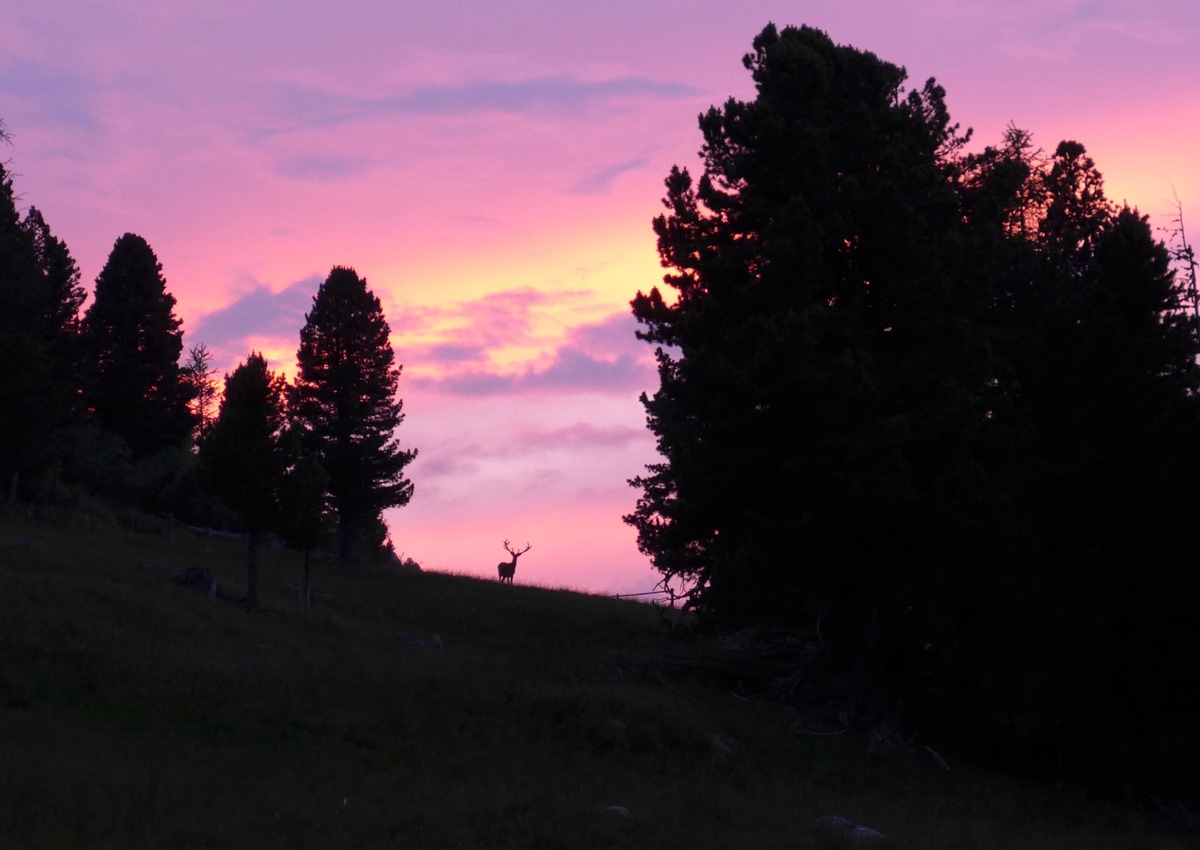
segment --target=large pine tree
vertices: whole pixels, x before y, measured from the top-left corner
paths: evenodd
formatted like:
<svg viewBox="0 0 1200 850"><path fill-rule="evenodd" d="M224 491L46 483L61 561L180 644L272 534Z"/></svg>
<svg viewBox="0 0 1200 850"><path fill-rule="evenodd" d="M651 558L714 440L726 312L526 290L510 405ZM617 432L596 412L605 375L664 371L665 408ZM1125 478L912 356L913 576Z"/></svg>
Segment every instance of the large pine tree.
<svg viewBox="0 0 1200 850"><path fill-rule="evenodd" d="M53 234L41 211L31 206L22 223L31 240L41 280L39 290L39 331L57 346L73 341L78 334L79 311L87 295L80 283L79 269L66 244Z"/></svg>
<svg viewBox="0 0 1200 850"><path fill-rule="evenodd" d="M290 397L291 413L306 449L317 457L327 475L330 497L339 521L339 556L346 561L354 559L360 546L377 524L384 508L407 505L414 487L402 472L416 455L416 450L400 450L393 433L403 420L401 400L396 396L401 367L396 364L387 325L379 299L368 289L366 281L351 268L335 267L319 288L300 334L298 371Z"/></svg>
<svg viewBox="0 0 1200 850"><path fill-rule="evenodd" d="M984 382L986 357L970 320L975 300L958 246L960 228L949 157L961 143L934 82L906 94L904 70L866 53L836 45L819 30L766 27L745 60L759 91L751 103L733 99L701 116L703 175L695 182L686 169L674 168L666 181L665 213L653 222L671 298L654 289L632 301L643 339L658 344L660 389L643 400L664 461L633 482L643 493L627 522L636 527L641 548L667 578L682 576L706 611L731 617L764 616L792 621L820 610L828 643L839 651L898 660L892 615L899 589L948 558L949 535L931 535L934 524L949 532L962 523L958 497L969 483L957 459L970 450L979 416L975 388ZM923 562L899 561L895 551L924 549Z"/></svg>
<svg viewBox="0 0 1200 850"><path fill-rule="evenodd" d="M103 428L121 438L138 459L164 448L185 445L193 429L194 418L189 406L193 391L181 371L182 321L174 314L175 299L167 290L160 263L146 240L129 232L118 239L96 282L94 300L83 318L83 332L88 354L85 400Z"/></svg>
<svg viewBox="0 0 1200 850"><path fill-rule="evenodd" d="M22 226L15 202L11 177L0 162L0 305L0 359L4 364L0 377L0 472L4 473L3 486L17 488L21 475L29 471L29 463L40 434L44 433L46 414L40 391L50 379L49 353L44 343L30 330L37 312L34 285L37 273L34 248L28 233Z"/></svg>
<svg viewBox="0 0 1200 850"><path fill-rule="evenodd" d="M52 375L51 403L59 426L75 419L82 412L79 398L84 355L80 330L80 310L87 296L80 282L80 271L65 242L54 235L40 210L31 206L22 224L32 240L38 267L38 312L37 333L49 344Z"/></svg>
<svg viewBox="0 0 1200 850"><path fill-rule="evenodd" d="M284 421L285 380L270 370L264 357L254 352L227 377L219 415L201 449L200 458L203 477L212 492L239 515L247 526L248 554L246 605L252 609L258 602L258 547L262 534L279 526L281 521L281 503L286 464L281 438Z"/></svg>
<svg viewBox="0 0 1200 850"><path fill-rule="evenodd" d="M1091 783L1195 790L1195 698L1178 686L1179 676L1198 665L1200 584L1195 578L1191 504L1200 483L1200 329L1145 217L1107 201L1099 171L1078 142L1064 142L1048 157L1033 149L1029 134L1010 127L1002 147L966 156L936 84L905 93L903 70L806 28L780 31L768 26L745 61L758 87L755 101L731 100L701 116L703 176L674 168L667 179L666 213L653 222L670 292L639 293L631 304L643 339L658 345L660 389L643 400L663 460L632 482L642 493L627 521L665 579L683 578L703 612L736 620L770 620L815 629L825 652L823 699L840 690L847 713L887 711L931 736L955 737L1014 765L1066 772Z"/></svg>
<svg viewBox="0 0 1200 850"><path fill-rule="evenodd" d="M76 407L79 356L78 335L79 308L84 298L78 269L65 244L52 234L40 211L32 207L22 221L17 210L11 177L0 163L0 362L5 363L0 379L0 470L5 485L16 486L23 476L27 482L46 465L51 436L55 429L68 423Z"/></svg>
<svg viewBox="0 0 1200 850"><path fill-rule="evenodd" d="M1187 507L1200 484L1200 455L1194 437L1200 427L1200 325L1184 305L1182 283L1172 274L1168 249L1155 239L1146 216L1106 200L1100 173L1081 143L1063 141L1045 161L1031 162L1011 207L1024 228L1009 228L1005 246L985 267L996 293L989 319L1008 372L997 381L1007 403L992 421L1013 437L998 459L1010 494L1012 537L1018 542L998 572L979 574L959 614L977 638L974 663L997 710L1023 712L1023 740L1010 742L1009 754L1039 765L1055 760L1100 781L1139 783L1185 769L1187 729L1200 704L1172 690L1179 670L1196 666L1200 636L1192 611L1200 601L1200 585L1193 576L1194 544ZM1152 772L1145 752L1159 748Z"/></svg>

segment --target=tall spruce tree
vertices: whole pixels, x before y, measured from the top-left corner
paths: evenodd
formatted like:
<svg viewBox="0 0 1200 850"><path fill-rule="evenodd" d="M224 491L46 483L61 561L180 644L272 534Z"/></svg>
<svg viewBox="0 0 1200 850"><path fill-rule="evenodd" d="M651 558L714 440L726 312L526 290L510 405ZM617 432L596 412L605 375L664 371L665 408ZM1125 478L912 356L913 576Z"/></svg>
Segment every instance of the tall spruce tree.
<svg viewBox="0 0 1200 850"><path fill-rule="evenodd" d="M400 450L393 433L403 420L401 400L396 396L401 368L395 362L387 325L379 299L368 289L366 281L351 268L335 267L319 288L300 334L300 345L297 356L298 370L290 395L291 413L305 448L316 456L328 477L329 492L339 525L339 556L345 561L354 560L362 540L369 536L385 508L408 504L414 487L402 472L416 455L416 450Z"/></svg>
<svg viewBox="0 0 1200 850"><path fill-rule="evenodd" d="M23 221L18 215L11 176L0 163L0 305L0 359L5 365L0 380L0 473L10 492L16 494L22 475L27 482L47 464L51 433L69 422L76 409L79 358L78 335L79 308L84 298L76 265L65 244L52 234L41 212L31 207Z"/></svg>
<svg viewBox="0 0 1200 850"><path fill-rule="evenodd" d="M47 388L58 426L75 421L81 412L81 377L84 355L80 330L80 310L87 296L80 282L80 271L65 242L54 235L40 210L31 206L22 223L32 240L39 271L39 305L37 331L49 346L51 363L51 386Z"/></svg>
<svg viewBox="0 0 1200 850"><path fill-rule="evenodd" d="M226 378L220 411L208 437L201 446L200 459L202 474L210 490L241 517L246 525L248 544L246 606L252 608L258 604L258 548L263 534L281 524L281 501L287 462L281 441L284 419L285 380L270 370L264 357L255 351Z"/></svg>
<svg viewBox="0 0 1200 850"><path fill-rule="evenodd" d="M83 318L83 333L88 355L85 399L103 428L121 438L138 459L165 448L186 445L195 420L189 406L193 392L181 370L182 322L174 313L175 299L167 290L160 262L144 238L128 232L117 240L96 282L94 300Z"/></svg>
<svg viewBox="0 0 1200 850"><path fill-rule="evenodd" d="M823 699L840 687L847 706L880 706L922 731L1014 765L1107 786L1180 791L1196 788L1194 722L1200 701L1178 688L1179 674L1200 664L1200 584L1194 576L1189 495L1200 489L1200 326L1145 216L1107 201L1100 173L1080 143L1064 141L1049 157L1034 148L1029 133L1010 127L1001 146L966 156L936 84L904 93L904 71L807 28L778 31L768 26L745 61L758 87L754 102L731 100L701 116L704 173L698 181L678 167L667 177L666 213L653 222L672 298L655 289L631 302L642 338L657 345L660 389L643 400L663 460L632 482L642 493L628 521L664 578L684 578L703 612L736 620L767 619L817 629L828 663Z"/></svg>
<svg viewBox="0 0 1200 850"><path fill-rule="evenodd" d="M305 453L298 441L285 438L285 446L288 453L288 468L285 478L281 504L282 521L279 528L289 546L299 549L302 553L303 576L301 590L301 597L306 607L312 606L311 553L327 538L332 527L327 495L329 482L328 475L315 456Z"/></svg>
<svg viewBox="0 0 1200 850"><path fill-rule="evenodd" d="M1006 262L992 266L994 277L1021 268L994 306L993 324L1010 368L1004 391L1011 401L1009 421L1021 450L1005 455L1020 484L1011 491L1025 538L1021 553L1006 564L1006 581L981 581L974 631L990 635L990 651L976 661L992 682L995 705L1020 705L1025 716L1023 740L1009 742L1008 753L1034 765L1065 764L1097 781L1145 786L1149 775L1187 770L1163 757L1148 771L1144 752L1180 753L1189 720L1200 707L1171 688L1179 668L1200 664L1195 618L1186 612L1200 602L1200 585L1193 579L1190 522L1183 508L1200 485L1200 456L1193 436L1200 425L1200 326L1185 302L1184 282L1174 277L1167 248L1155 239L1146 217L1106 199L1100 172L1079 142L1062 142L1053 155L1031 169L1024 219L1036 225L1010 238Z"/></svg>
<svg viewBox="0 0 1200 850"><path fill-rule="evenodd" d="M87 296L80 282L80 271L65 242L54 235L40 210L31 206L22 222L31 239L41 279L39 290L40 313L39 331L57 346L67 347L78 335L81 308Z"/></svg>
<svg viewBox="0 0 1200 850"><path fill-rule="evenodd" d="M220 392L215 377L217 370L212 367L212 354L204 344L193 345L189 350L187 362L182 368L182 379L189 385L192 397L191 406L194 422L193 440L196 445L201 445L211 431L215 421L215 410Z"/></svg>
<svg viewBox="0 0 1200 850"><path fill-rule="evenodd" d="M935 83L906 93L904 70L831 40L820 30L766 27L745 60L758 89L754 102L731 100L701 116L703 176L695 183L686 169L674 168L667 179L666 213L653 222L673 298L639 292L632 305L640 337L658 345L660 389L643 400L664 461L631 483L643 492L627 521L638 530L639 545L666 578L680 576L693 585L693 599L712 614L735 618L760 617L795 622L820 612L828 645L874 675L891 676L905 656L896 616L901 590L948 563L966 522L964 492L971 484L965 465L982 419L978 389L986 380L986 352L971 323L976 297L961 249L961 223L952 186L953 154L962 143ZM896 558L897 551L923 552L924 558Z"/></svg>
<svg viewBox="0 0 1200 850"><path fill-rule="evenodd" d="M41 391L51 378L50 355L44 341L33 331L38 311L35 298L37 273L35 252L28 231L22 227L16 206L11 176L0 162L0 301L4 306L0 313L0 359L5 364L0 379L0 473L4 474L3 485L15 496L22 476L30 471L30 463L48 417Z"/></svg>

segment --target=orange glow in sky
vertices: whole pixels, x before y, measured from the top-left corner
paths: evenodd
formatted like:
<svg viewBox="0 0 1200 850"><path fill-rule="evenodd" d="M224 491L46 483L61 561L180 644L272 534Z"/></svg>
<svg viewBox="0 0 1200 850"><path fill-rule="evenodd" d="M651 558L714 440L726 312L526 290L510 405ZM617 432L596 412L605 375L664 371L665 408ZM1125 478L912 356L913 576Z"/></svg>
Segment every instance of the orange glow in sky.
<svg viewBox="0 0 1200 850"><path fill-rule="evenodd" d="M974 129L976 146L997 142L1011 121L1050 152L1062 138L1082 141L1105 175L1108 193L1168 226L1177 195L1187 216L1200 208L1200 8L1191 0L1049 0L982 3L965 0L857 0L579 3L521 0L506 4L195 0L153 5L133 0L6 0L0 10L0 113L15 143L7 152L22 202L36 205L74 253L89 289L119 235L138 232L155 248L186 331L185 345L205 343L224 373L255 349L290 375L305 311L332 265L352 265L381 298L393 333L407 418L396 437L420 454L409 470L416 488L412 504L386 514L398 549L430 567L493 577L505 537L534 544L515 580L609 592L649 591L656 578L621 519L637 498L626 482L656 457L637 395L657 384L650 348L634 339L629 300L662 281L650 221L661 209L662 181L675 163L699 172L697 114L729 97L754 96L741 59L764 24L809 24L908 69L912 86L936 75L955 120Z"/></svg>

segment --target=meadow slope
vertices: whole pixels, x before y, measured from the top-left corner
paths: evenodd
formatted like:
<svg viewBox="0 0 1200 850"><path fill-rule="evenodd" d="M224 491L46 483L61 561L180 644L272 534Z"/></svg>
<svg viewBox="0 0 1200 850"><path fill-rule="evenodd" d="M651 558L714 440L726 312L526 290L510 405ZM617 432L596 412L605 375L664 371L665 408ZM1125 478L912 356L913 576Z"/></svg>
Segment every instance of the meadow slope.
<svg viewBox="0 0 1200 850"><path fill-rule="evenodd" d="M300 556L282 549L264 553L259 612L171 582L185 566L209 567L232 595L241 592L245 559L239 542L197 536L142 516L72 513L41 520L11 508L0 520L0 847L9 848L385 848L784 848L848 846L853 841L813 822L834 814L885 832L889 848L1185 848L1190 839L1151 817L1044 786L1000 778L952 762L948 771L921 749L875 758L858 736L803 734L794 709L735 698L728 683L659 669L652 660L663 653L702 653L705 643L665 636L652 607L634 602L441 574L315 567L316 603L308 610L297 602Z"/></svg>

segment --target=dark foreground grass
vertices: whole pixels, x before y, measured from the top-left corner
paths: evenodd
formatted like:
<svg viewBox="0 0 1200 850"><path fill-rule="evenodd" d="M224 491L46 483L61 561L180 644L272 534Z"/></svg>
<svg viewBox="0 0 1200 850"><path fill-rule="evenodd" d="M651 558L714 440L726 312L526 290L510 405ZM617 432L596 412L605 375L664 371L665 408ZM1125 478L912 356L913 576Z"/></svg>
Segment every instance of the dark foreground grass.
<svg viewBox="0 0 1200 850"><path fill-rule="evenodd" d="M857 738L797 735L790 709L738 700L712 682L660 675L635 659L679 646L660 634L654 609L637 603L444 575L317 569L318 602L308 611L295 598L300 562L292 552L264 553L261 611L248 615L236 604L170 583L170 575L188 565L208 566L233 591L240 593L244 572L241 544L161 530L145 520L140 530L76 516L45 522L0 518L0 848L625 848L825 848L854 844L813 823L820 815L840 815L886 833L888 847L907 848L1185 848L1196 839L1128 810L953 766L948 772L920 752L872 760Z"/></svg>

